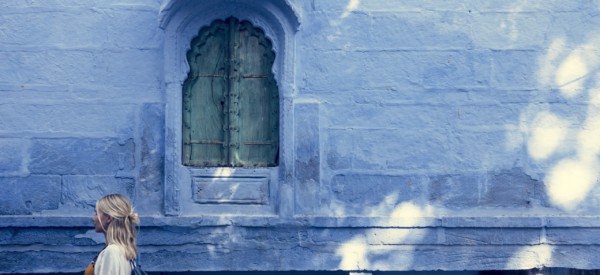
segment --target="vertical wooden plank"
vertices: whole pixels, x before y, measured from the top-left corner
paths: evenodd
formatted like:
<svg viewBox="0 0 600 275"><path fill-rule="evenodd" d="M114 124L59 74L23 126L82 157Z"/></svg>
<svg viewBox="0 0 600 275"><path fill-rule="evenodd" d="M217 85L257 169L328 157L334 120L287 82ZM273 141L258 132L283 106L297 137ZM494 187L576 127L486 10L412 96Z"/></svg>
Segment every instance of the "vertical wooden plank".
<svg viewBox="0 0 600 275"><path fill-rule="evenodd" d="M228 34L228 28L224 21L217 21L208 28L201 29L199 36L192 40L192 47L187 54L190 71L184 85L183 121L184 163L188 165L214 166L225 165L225 140L226 136L223 127L225 119L226 92L227 88L226 69Z"/></svg>
<svg viewBox="0 0 600 275"><path fill-rule="evenodd" d="M239 153L238 149L240 145L239 135L240 127L242 127L240 124L240 88L238 84L239 78L239 67L241 62L239 54L240 41L239 32L239 21L232 17L228 19L230 35L229 38L230 60L229 75L229 95L228 93L229 102L228 123L229 121L228 133L229 135L228 166L236 166Z"/></svg>
<svg viewBox="0 0 600 275"><path fill-rule="evenodd" d="M235 84L240 105L239 114L239 146L236 150L235 166L277 166L279 131L279 96L272 69L275 56L271 43L266 37L263 31L254 27L249 22L245 21L239 24L239 29L237 38L239 42L236 51L239 61L239 69Z"/></svg>

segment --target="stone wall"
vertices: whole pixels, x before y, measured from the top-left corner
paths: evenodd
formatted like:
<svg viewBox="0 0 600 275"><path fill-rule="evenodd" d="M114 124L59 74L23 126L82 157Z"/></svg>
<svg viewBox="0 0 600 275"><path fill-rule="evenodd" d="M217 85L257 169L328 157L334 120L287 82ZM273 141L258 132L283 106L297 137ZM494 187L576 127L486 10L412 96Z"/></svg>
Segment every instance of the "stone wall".
<svg viewBox="0 0 600 275"><path fill-rule="evenodd" d="M116 192L129 195L142 216L139 240L143 265L148 271L331 271L508 270L555 268L600 269L600 228L600 72L600 1L537 1L239 0L89 0L8 0L0 3L0 154L0 230L0 273L81 272L103 245L103 236L94 233L91 218L95 201L103 195ZM186 75L185 52L194 33L215 18L236 16L264 29L276 52L275 70L281 95L281 166L264 172L250 169L194 169L180 165L178 141L181 77ZM269 180L262 204L198 203L190 196L194 176L236 179L260 175Z"/></svg>

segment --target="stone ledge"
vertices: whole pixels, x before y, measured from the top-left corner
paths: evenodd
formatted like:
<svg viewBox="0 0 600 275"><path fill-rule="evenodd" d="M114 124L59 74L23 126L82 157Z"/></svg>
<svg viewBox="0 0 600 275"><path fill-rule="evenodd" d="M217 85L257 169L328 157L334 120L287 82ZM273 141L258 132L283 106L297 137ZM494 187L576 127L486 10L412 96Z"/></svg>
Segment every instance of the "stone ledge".
<svg viewBox="0 0 600 275"><path fill-rule="evenodd" d="M336 252L338 247L328 247L317 250L301 247L279 250L249 249L226 251L193 246L183 248L179 247L143 249L141 260L145 271L151 272L228 271L307 271L315 270L330 271L413 271L518 270L555 267L585 269L599 269L600 265L593 253L600 252L599 247L579 246L558 247L554 246L497 246L475 247L449 246L404 246L377 248L367 251L363 260L358 261L347 258ZM20 273L74 272L80 272L97 253L98 247L84 250L78 249L69 251L65 250L47 249L16 251L0 251L0 274L22 272ZM239 259L250 259L249 265Z"/></svg>
<svg viewBox="0 0 600 275"><path fill-rule="evenodd" d="M388 217L345 217L341 218L331 217L296 217L292 219L283 219L277 216L193 216L175 217L153 216L141 216L141 227L157 227L164 226L187 227L210 227L229 226L252 227L303 227L326 228L427 228L435 227L450 228L600 228L600 216L571 217L567 216L551 217L431 217L397 218L393 220ZM91 216L71 216L5 215L0 217L0 228L5 227L72 227L93 226Z"/></svg>

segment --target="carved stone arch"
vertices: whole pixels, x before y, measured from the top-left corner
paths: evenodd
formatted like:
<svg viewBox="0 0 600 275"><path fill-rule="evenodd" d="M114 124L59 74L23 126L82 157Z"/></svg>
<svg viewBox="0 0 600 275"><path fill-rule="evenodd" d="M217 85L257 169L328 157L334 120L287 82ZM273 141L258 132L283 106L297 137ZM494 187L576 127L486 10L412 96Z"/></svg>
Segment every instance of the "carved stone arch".
<svg viewBox="0 0 600 275"><path fill-rule="evenodd" d="M275 0L265 0L251 3L243 0L216 0L196 1L166 0L161 7L160 14L160 26L164 29L167 36L165 44L165 54L172 51L170 47L173 38L184 45L179 44L174 46L183 46L196 34L200 27L205 26L218 19L224 20L232 16L241 20L245 20L262 29L273 43L273 49L278 57L274 69L276 77L284 77L287 72L284 68L286 62L290 62L294 46L292 42L300 24L299 18L293 7L287 1Z"/></svg>
<svg viewBox="0 0 600 275"><path fill-rule="evenodd" d="M227 214L232 212L246 214L289 215L277 210L293 208L286 204L293 203L292 180L288 175L292 174L293 160L293 128L291 119L293 110L292 96L294 89L294 73L292 65L294 61L294 37L300 25L300 20L293 6L286 1L276 0L247 1L243 0L205 0L201 1L179 0L165 0L161 6L159 17L161 27L164 31L164 89L166 105L165 114L165 156L164 209L166 215L193 215L201 213ZM190 69L186 57L191 41L202 27L209 26L214 20L224 20L232 16L240 20L246 21L261 29L272 43L275 59L272 69L279 90L280 118L279 132L280 148L278 166L261 169L197 169L182 165L182 86ZM194 197L195 188L206 188L205 181L220 182L226 186L230 181L250 189L248 193L250 198L216 198Z"/></svg>

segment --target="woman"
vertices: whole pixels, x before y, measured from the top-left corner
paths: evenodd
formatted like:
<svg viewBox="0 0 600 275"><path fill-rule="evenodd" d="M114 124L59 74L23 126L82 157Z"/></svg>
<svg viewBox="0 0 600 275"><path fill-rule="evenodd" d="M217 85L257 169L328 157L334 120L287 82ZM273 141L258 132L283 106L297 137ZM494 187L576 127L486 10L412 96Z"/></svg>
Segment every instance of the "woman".
<svg viewBox="0 0 600 275"><path fill-rule="evenodd" d="M134 212L130 202L126 197L119 194L110 194L97 201L95 212L93 219L95 226L95 232L104 233L107 245L90 264L86 269L84 275L93 274L97 275L112 274L120 274L127 275L131 274L131 261L134 260L137 254L136 239L137 232L135 227L139 222L138 214Z"/></svg>

